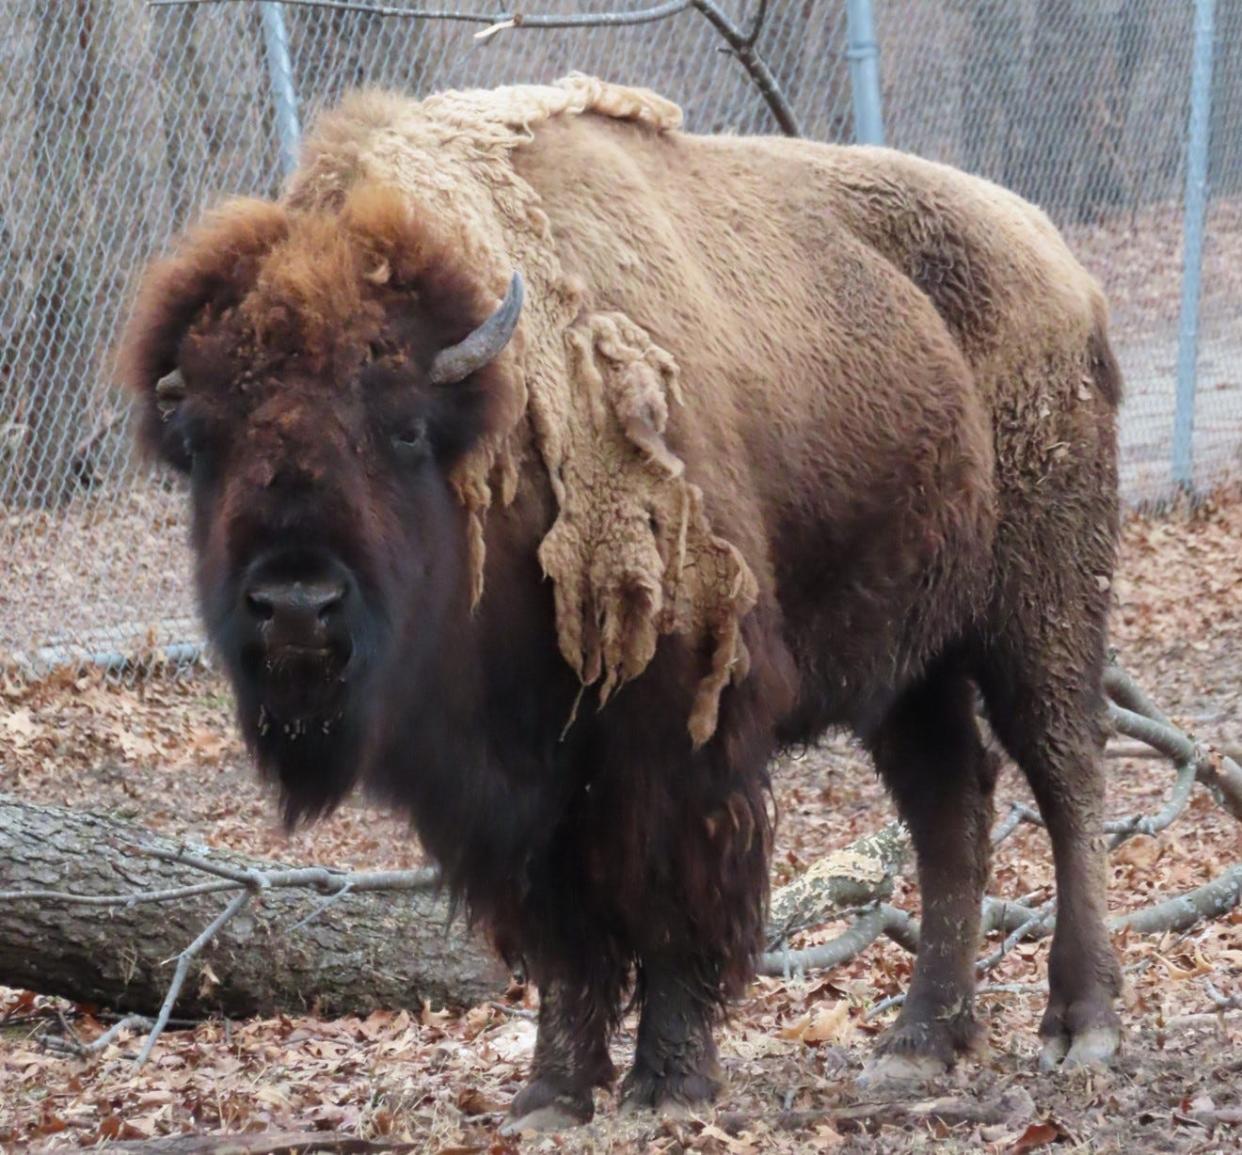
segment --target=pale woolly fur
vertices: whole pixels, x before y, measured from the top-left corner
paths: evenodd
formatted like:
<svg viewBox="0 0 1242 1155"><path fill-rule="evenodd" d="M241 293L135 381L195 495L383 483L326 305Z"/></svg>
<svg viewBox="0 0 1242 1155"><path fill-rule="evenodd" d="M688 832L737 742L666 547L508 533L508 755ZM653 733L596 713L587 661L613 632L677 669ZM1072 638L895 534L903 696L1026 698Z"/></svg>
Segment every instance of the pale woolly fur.
<svg viewBox="0 0 1242 1155"><path fill-rule="evenodd" d="M598 684L602 700L648 666L661 634L677 633L710 643L712 666L700 685L689 724L696 745L713 735L721 690L749 667L739 625L771 582L766 553L746 524L755 511L740 507L719 537L706 511L702 492L729 492L732 463L711 463L692 481L665 434L670 421L681 421L680 437L700 449L712 443L693 432L701 399L679 418L678 363L632 311L645 276L663 278L655 309L695 287L695 263L737 264L739 306L768 310L773 342L808 309L783 305L783 262L800 261L798 245L778 230L799 211L800 181L815 182L813 204L930 296L975 376L985 407L1003 414L996 443L1000 512L1056 462L1056 446L1091 436L1116 399L1077 400L1051 395L1087 370L1081 359L1093 326L1104 325L1104 299L1041 212L1001 188L958 172L882 149L847 149L798 141L682 137L680 109L653 93L575 75L552 85L443 93L419 102L389 93L357 93L320 119L286 198L290 209L338 209L351 188L370 182L399 187L417 213L455 230L454 251L498 297L516 267L530 287L522 324L505 364L515 423L477 448L457 471L453 482L469 514L475 600L482 595L486 511L515 495L524 439L533 438L560 511L538 554L555 588L559 649L585 684ZM681 237L665 230L668 202L643 203L642 175L661 139L693 156L686 199L740 197L778 202L783 215L750 250L734 238L717 254L696 249L673 267ZM768 348L770 376L791 393L789 406L764 398L776 427L817 411L798 390L819 375L796 350L781 365ZM570 157L598 150L600 181L635 178L608 205L608 187L582 192L556 169L557 133L576 133ZM777 173L766 190L732 156L740 149L762 150ZM822 346L849 372L854 353L825 329ZM590 241L567 236L575 211L589 217ZM719 391L711 400L726 415L748 400ZM645 125L619 141L604 120ZM1041 405L1052 415L1044 424L1020 416ZM631 237L616 225L621 213L640 222ZM631 273L628 286L609 284L619 268ZM927 263L927 253L945 253L945 269ZM660 237L654 253L633 237ZM845 435L856 416L839 414ZM706 334L707 363L717 356ZM813 226L800 244L816 244Z"/></svg>
<svg viewBox="0 0 1242 1155"><path fill-rule="evenodd" d="M656 94L574 75L551 86L441 93L418 104L387 93L357 93L319 122L286 199L292 209L338 208L351 188L366 181L394 185L409 193L412 209L453 224L463 262L501 293L513 269L520 269L530 289L509 378L518 394L515 414L526 410L561 513L540 548L540 561L555 585L559 648L585 684L600 683L600 701L648 666L661 633L703 634L715 641L712 668L701 684L689 725L697 744L715 732L719 694L731 676L742 676L748 664L738 624L757 599L756 580L738 550L711 531L700 493L662 438L670 405L678 401L676 362L625 315L586 310L581 286L561 266L538 195L513 168L510 155L550 118L591 113L645 124L660 132L680 127L681 109ZM483 593L485 515L497 496L507 503L516 492L516 455L512 429L477 448L456 472L453 483L469 513L475 602Z"/></svg>

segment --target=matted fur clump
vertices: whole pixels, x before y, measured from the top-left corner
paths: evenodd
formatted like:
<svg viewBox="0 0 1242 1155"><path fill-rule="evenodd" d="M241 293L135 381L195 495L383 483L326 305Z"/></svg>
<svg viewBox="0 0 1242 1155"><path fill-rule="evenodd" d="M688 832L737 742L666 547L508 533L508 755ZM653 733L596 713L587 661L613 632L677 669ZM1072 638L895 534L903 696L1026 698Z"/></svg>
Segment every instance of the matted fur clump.
<svg viewBox="0 0 1242 1155"><path fill-rule="evenodd" d="M484 282L502 288L516 267L530 285L511 382L514 421L475 449L454 472L454 485L470 516L474 600L482 596L485 516L494 501L511 502L517 484L514 437L525 414L558 504L558 517L539 550L540 563L554 584L559 648L585 686L598 684L601 701L649 665L660 634L679 633L710 644L713 662L696 695L688 728L697 745L716 730L719 697L726 684L745 675L749 662L738 626L757 599L757 581L739 551L712 531L699 491L663 438L670 406L680 403L677 363L634 319L620 312L593 309L580 284L563 270L539 196L515 169L511 156L537 125L552 118L591 113L668 130L681 126L680 109L653 93L575 75L551 85L443 93L416 104L398 95L357 93L318 123L286 201L292 210L338 210L354 187L369 183L400 187L413 212L460 230L446 240Z"/></svg>

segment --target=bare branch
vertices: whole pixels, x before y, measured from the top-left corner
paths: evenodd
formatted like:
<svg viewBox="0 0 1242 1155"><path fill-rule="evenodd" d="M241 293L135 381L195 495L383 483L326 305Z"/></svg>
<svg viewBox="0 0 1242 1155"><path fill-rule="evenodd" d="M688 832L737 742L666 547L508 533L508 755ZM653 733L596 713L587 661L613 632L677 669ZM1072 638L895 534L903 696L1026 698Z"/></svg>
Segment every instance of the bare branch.
<svg viewBox="0 0 1242 1155"><path fill-rule="evenodd" d="M314 889L328 896L342 897L350 892L418 892L436 889L442 879L436 868L388 871L346 872L319 866L266 870L242 870L181 851L172 852L150 847L137 847L153 858L193 868L219 877L222 881L198 884L159 891L98 895L84 895L52 890L12 891L0 892L0 901L42 901L91 906L127 906L174 901L193 896L242 888L253 894L267 889L300 888ZM320 907L310 918L318 917L327 905Z"/></svg>
<svg viewBox="0 0 1242 1155"><path fill-rule="evenodd" d="M1117 661L1114 654L1106 664L1103 675L1104 689L1110 698L1123 708L1152 719L1164 725L1171 725L1170 719L1155 705L1123 667Z"/></svg>
<svg viewBox="0 0 1242 1155"><path fill-rule="evenodd" d="M1167 758L1166 754L1138 741L1110 744L1106 751L1106 757L1121 760L1150 760ZM1211 749L1234 762L1242 757L1242 746L1232 745L1219 746L1212 744Z"/></svg>
<svg viewBox="0 0 1242 1155"><path fill-rule="evenodd" d="M488 26L474 35L477 40L486 40L499 31L522 27L552 29L601 26L606 27L628 26L659 21L689 8L694 0L667 0L663 3L631 12L552 14L525 14L518 12L477 13L457 10L417 8L355 0L284 0L285 6L353 13L374 16L472 23ZM193 7L226 3L252 3L256 0L148 0L149 7Z"/></svg>
<svg viewBox="0 0 1242 1155"><path fill-rule="evenodd" d="M855 957L869 946L885 931L886 915L884 908L878 907L861 915L849 929L828 942L810 949L794 952L779 950L766 953L758 960L757 973L765 975L790 977L794 973L801 973L809 969L828 969L838 966Z"/></svg>
<svg viewBox="0 0 1242 1155"><path fill-rule="evenodd" d="M473 34L476 41L484 42L496 34L511 28L540 28L549 29L583 27L618 27L654 22L678 14L691 6L694 0L670 0L670 2L634 12L583 13L560 15L526 15L518 13L496 19L491 26Z"/></svg>
<svg viewBox="0 0 1242 1155"><path fill-rule="evenodd" d="M136 1067L142 1067L148 1059L156 1043L166 1026L173 1007L182 988L192 959L213 939L220 929L224 926L246 906L252 896L250 892L243 892L233 897L224 909L178 957L175 972L156 1020L136 1060Z"/></svg>
<svg viewBox="0 0 1242 1155"><path fill-rule="evenodd" d="M1221 1010L1242 1009L1242 993L1226 995L1221 992L1209 981L1204 980L1204 988L1209 998L1216 1007Z"/></svg>
<svg viewBox="0 0 1242 1155"><path fill-rule="evenodd" d="M1159 751L1179 765L1193 762L1196 777L1233 816L1242 822L1242 768L1234 758L1224 753L1213 753L1200 747L1178 729L1172 722L1147 696L1128 673L1114 661L1109 662L1104 671L1104 686L1112 700L1109 704L1109 716L1117 732L1140 741Z"/></svg>
<svg viewBox="0 0 1242 1155"><path fill-rule="evenodd" d="M869 1021L890 1009L903 1005L906 1000L906 993L902 992L896 995L885 998L868 1009L864 1015L864 1021Z"/></svg>
<svg viewBox="0 0 1242 1155"><path fill-rule="evenodd" d="M1003 994L1025 995L1029 994L1046 993L1048 988L1045 982L1036 983L1006 983L988 984L978 987L975 992L976 997L988 995ZM886 1011L904 1005L907 996L904 992L884 999L872 1006L864 1015L864 1021L870 1021Z"/></svg>
<svg viewBox="0 0 1242 1155"><path fill-rule="evenodd" d="M41 1036L41 1043L53 1050L79 1056L84 1056L98 1053L106 1049L123 1031L135 1028L150 1029L155 1026L155 1021L143 1015L126 1015L121 1018L109 1029L89 1043L85 1043L73 1032L68 1032L63 1036Z"/></svg>
<svg viewBox="0 0 1242 1155"><path fill-rule="evenodd" d="M883 934L911 953L918 951L920 925L908 912L882 902L862 912L854 926L826 944L802 950L773 949L762 956L758 973L786 977L811 970L826 969L840 965L854 957ZM1018 931L1025 927L1030 931L1044 917L1021 901L1008 901L986 896L982 906L981 931L985 935L999 930Z"/></svg>
<svg viewBox="0 0 1242 1155"><path fill-rule="evenodd" d="M1050 900L1034 911L1014 928L1003 941L999 948L976 965L976 973L982 974L993 968L1009 954L1020 941L1030 938L1042 937L1050 932L1049 924L1055 913L1055 900Z"/></svg>
<svg viewBox="0 0 1242 1155"><path fill-rule="evenodd" d="M920 927L918 921L906 911L880 903L880 910L885 914L885 922L883 932L885 936L911 953L917 953L919 941Z"/></svg>
<svg viewBox="0 0 1242 1155"><path fill-rule="evenodd" d="M966 1124L980 1126L1004 1124L1017 1129L1035 1114L1035 1103L1023 1088L1009 1088L994 1099L982 1100L976 1095L959 1097L947 1096L911 1101L907 1096L858 1105L794 1110L787 1107L775 1115L750 1115L739 1112L721 1111L715 1116L717 1127L731 1137L755 1130L757 1124L776 1131L803 1132L823 1123L842 1133L868 1136L867 1147L884 1148L870 1139L886 1126L910 1128L914 1124L920 1132L929 1129L930 1125L951 1126Z"/></svg>
<svg viewBox="0 0 1242 1155"><path fill-rule="evenodd" d="M785 135L799 138L802 133L797 117L770 68L756 48L768 10L767 0L758 0L754 16L748 29L739 28L715 0L671 0L632 12L617 12L558 14L510 12L483 14L458 11L411 8L353 0L284 0L288 6L354 12L373 16L478 23L486 26L474 34L475 41L486 42L502 32L519 29L555 29L628 26L661 21L693 7L713 25L727 45L723 50L734 56L743 66ZM152 7L174 7L221 3L255 2L251 0L147 0Z"/></svg>
<svg viewBox="0 0 1242 1155"><path fill-rule="evenodd" d="M81 895L63 891L47 890L0 891L0 902L41 901L105 907L170 902L205 894L236 889L236 884L228 880L180 887L160 891L124 893L101 895Z"/></svg>
<svg viewBox="0 0 1242 1155"><path fill-rule="evenodd" d="M1242 863L1234 865L1212 881L1186 893L1110 920L1110 928L1115 931L1127 931L1140 934L1156 934L1171 931L1182 931L1202 920L1219 918L1242 903Z"/></svg>
<svg viewBox="0 0 1242 1155"><path fill-rule="evenodd" d="M694 6L717 30L726 41L732 53L744 67L773 114L785 135L798 138L803 135L797 118L765 61L756 50L756 42L762 30L762 24L766 11L766 4L760 2L752 28L745 33L731 21L714 0L693 0Z"/></svg>
<svg viewBox="0 0 1242 1155"><path fill-rule="evenodd" d="M757 42L765 21L767 12L767 0L758 0L756 11L751 23L751 27L746 39L747 44L752 46Z"/></svg>
<svg viewBox="0 0 1242 1155"><path fill-rule="evenodd" d="M1116 820L1105 823L1105 832L1113 835L1108 848L1114 849L1136 834L1152 835L1167 828L1187 807L1197 777L1195 764L1187 761L1179 769L1178 776L1167 803L1157 814L1150 816L1135 815L1126 819Z"/></svg>
<svg viewBox="0 0 1242 1155"><path fill-rule="evenodd" d="M1012 932L1027 924L1038 915L1038 911L1021 900L1004 900L986 896L983 902L981 926L981 934L988 935L999 931Z"/></svg>
<svg viewBox="0 0 1242 1155"><path fill-rule="evenodd" d="M1011 804L1010 812L1006 819L996 827L992 835L992 847L998 846L1014 833L1019 825L1024 822L1042 827L1044 823L1040 815L1028 806L1022 803L1015 802Z"/></svg>

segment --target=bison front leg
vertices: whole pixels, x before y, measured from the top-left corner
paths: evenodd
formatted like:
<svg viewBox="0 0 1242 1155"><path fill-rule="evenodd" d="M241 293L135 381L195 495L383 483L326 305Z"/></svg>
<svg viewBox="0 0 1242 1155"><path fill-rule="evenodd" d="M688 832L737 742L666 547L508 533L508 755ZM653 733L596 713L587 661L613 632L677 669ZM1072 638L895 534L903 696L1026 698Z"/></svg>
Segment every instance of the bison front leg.
<svg viewBox="0 0 1242 1155"><path fill-rule="evenodd" d="M505 1133L516 1133L523 1130L557 1130L591 1121L594 1114L594 1088L611 1086L616 1074L607 1049L607 1035L613 1007L600 1005L586 989L575 989L556 981L542 988L537 1037L530 1081L513 1100Z"/></svg>
<svg viewBox="0 0 1242 1155"><path fill-rule="evenodd" d="M943 672L903 695L872 742L873 757L911 833L916 852L923 913L920 945L910 989L896 1023L879 1043L879 1056L861 1076L865 1085L924 1080L948 1070L960 1054L974 1047L979 1032L973 1013L975 959L979 940L981 903L989 868L992 794L997 768L983 746L973 717L971 685L957 673Z"/></svg>
<svg viewBox="0 0 1242 1155"><path fill-rule="evenodd" d="M642 1005L634 1065L622 1083L621 1110L626 1114L645 1109L677 1110L713 1100L721 1088L721 1076L712 1032L719 1005L719 986L712 967L709 975L703 975L703 966L689 960L645 959L639 970L639 994Z"/></svg>

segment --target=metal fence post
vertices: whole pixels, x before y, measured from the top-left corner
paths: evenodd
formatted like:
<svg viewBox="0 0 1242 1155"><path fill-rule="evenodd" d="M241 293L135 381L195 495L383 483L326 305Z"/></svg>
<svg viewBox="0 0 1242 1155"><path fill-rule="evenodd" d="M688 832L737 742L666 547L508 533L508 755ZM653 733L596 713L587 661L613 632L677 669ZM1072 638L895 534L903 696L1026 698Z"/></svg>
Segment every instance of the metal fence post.
<svg viewBox="0 0 1242 1155"><path fill-rule="evenodd" d="M281 171L285 177L296 169L300 135L300 129L287 30L284 18L282 4L273 0L264 0L259 6L265 44L267 69L274 107Z"/></svg>
<svg viewBox="0 0 1242 1155"><path fill-rule="evenodd" d="M1172 474L1175 485L1186 489L1193 485L1193 438L1198 348L1202 257L1207 199L1215 0L1195 0L1195 21L1186 168L1183 251L1183 265L1177 369L1176 408L1174 418L1172 457Z"/></svg>
<svg viewBox="0 0 1242 1155"><path fill-rule="evenodd" d="M847 0L847 48L845 53L850 69L855 141L861 144L883 145L884 139L879 72L879 48L875 37L872 5L871 0Z"/></svg>

